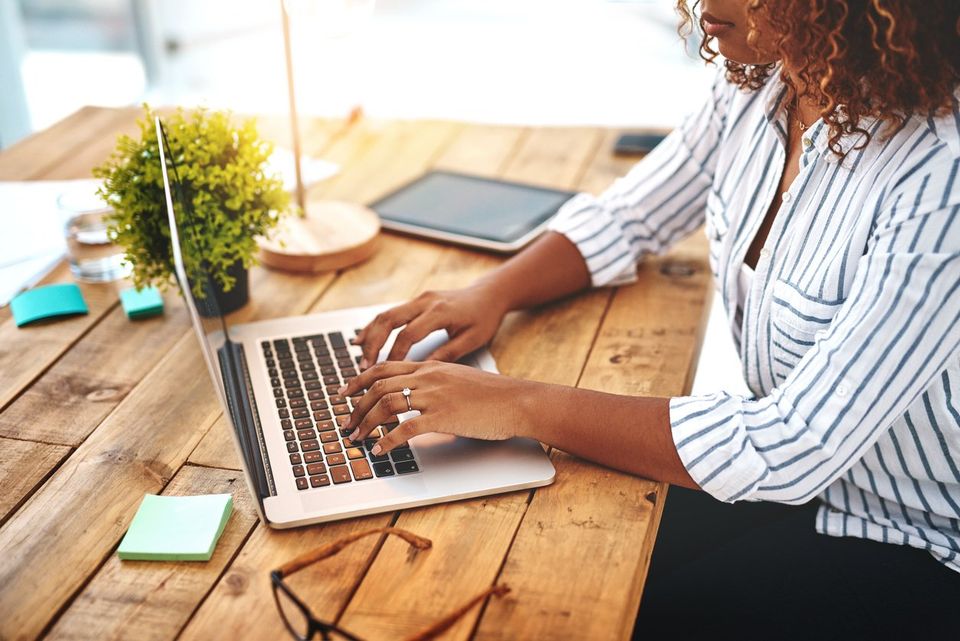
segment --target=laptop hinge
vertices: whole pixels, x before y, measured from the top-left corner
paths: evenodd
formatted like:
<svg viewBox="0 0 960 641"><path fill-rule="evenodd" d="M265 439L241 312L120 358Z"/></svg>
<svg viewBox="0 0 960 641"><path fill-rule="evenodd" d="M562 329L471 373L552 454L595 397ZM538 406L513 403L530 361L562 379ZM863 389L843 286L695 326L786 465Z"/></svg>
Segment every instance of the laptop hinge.
<svg viewBox="0 0 960 641"><path fill-rule="evenodd" d="M237 431L237 435L249 473L252 477L261 501L266 497L276 495L275 485L263 436L243 348L240 344L228 340L218 351L221 371L230 413Z"/></svg>

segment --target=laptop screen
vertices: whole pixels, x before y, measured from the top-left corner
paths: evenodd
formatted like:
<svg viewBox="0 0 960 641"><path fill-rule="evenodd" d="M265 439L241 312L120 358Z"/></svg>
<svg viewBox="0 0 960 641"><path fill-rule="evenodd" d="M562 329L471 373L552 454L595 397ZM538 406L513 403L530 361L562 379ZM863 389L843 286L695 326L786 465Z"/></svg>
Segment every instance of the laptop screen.
<svg viewBox="0 0 960 641"><path fill-rule="evenodd" d="M197 335L208 370L225 415L235 436L241 455L247 464L244 471L252 494L261 498L267 495L271 489L264 475L264 451L253 424L258 421L251 409L250 398L245 398L246 390L242 348L230 340L227 322L222 313L215 293L217 289L207 256L211 255L210 240L204 232L202 220L196 216L192 206L193 195L189 191L189 186L180 180L178 166L182 151L171 147L160 119L156 118L155 123L159 148L175 273Z"/></svg>

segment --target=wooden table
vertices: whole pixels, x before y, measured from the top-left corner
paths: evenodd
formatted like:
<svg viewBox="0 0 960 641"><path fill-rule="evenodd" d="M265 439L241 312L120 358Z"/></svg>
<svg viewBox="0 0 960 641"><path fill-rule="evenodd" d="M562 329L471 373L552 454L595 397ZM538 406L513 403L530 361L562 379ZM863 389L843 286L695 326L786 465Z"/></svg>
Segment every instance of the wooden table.
<svg viewBox="0 0 960 641"><path fill-rule="evenodd" d="M553 450L557 481L549 487L284 531L274 531L258 522L181 300L168 292L164 317L130 323L117 303L117 285L82 285L90 315L22 329L15 328L7 307L0 314L0 639L285 639L272 599L268 572L303 551L358 530L393 524L432 539L434 547L411 558L398 540L368 540L290 579L318 615L373 641L395 639L419 629L492 583L508 583L513 592L472 610L444 639L624 639L630 636L666 491L663 485L606 469ZM644 262L637 285L597 290L529 313L510 314L491 347L501 370L510 375L625 394L678 395L689 390L711 288L703 234L697 234L666 257ZM617 131L594 128L522 128L433 121L379 122L362 119L356 123L308 122L306 151L341 163L342 172L310 195L367 202L434 166L564 188L599 191L632 164L610 154ZM424 290L462 286L501 262L491 255L384 233L378 253L365 264L345 272L306 277L254 269L251 304L234 315L237 322L402 299ZM232 491L236 508L210 563L119 562L115 550L144 493L188 494ZM137 111L86 108L0 154L0 180L80 178L108 154L118 132L132 132ZM285 123L265 121L261 128L283 144ZM61 264L46 281L69 281L69 271Z"/></svg>

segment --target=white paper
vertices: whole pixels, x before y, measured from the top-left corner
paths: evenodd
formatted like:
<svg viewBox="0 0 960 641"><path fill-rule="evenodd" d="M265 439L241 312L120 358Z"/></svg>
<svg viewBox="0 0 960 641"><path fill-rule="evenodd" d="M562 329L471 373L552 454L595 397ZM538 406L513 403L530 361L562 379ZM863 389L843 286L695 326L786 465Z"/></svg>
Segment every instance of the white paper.
<svg viewBox="0 0 960 641"><path fill-rule="evenodd" d="M65 193L75 194L88 191L91 195L99 184L99 180L84 180L54 181L0 182L0 289L0 306L6 305L12 297L24 289L31 286L48 272L65 253L64 227L66 213L61 210L57 200Z"/></svg>
<svg viewBox="0 0 960 641"><path fill-rule="evenodd" d="M339 165L330 161L303 155L301 155L301 167L302 177L305 189L335 175L339 172ZM296 189L296 177L293 152L283 147L275 147L274 151L269 160L267 173L279 173L283 179L285 190L292 191Z"/></svg>

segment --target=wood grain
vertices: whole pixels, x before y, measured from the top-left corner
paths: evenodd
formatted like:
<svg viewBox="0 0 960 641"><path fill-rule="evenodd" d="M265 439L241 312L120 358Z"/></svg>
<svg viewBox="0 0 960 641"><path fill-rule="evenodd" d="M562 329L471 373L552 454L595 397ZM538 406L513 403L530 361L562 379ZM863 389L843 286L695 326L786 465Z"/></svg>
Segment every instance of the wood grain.
<svg viewBox="0 0 960 641"><path fill-rule="evenodd" d="M558 482L534 495L499 579L515 590L503 599L491 600L477 630L476 639L628 639L631 634L666 492L664 485L592 465L559 452L553 452ZM617 290L604 321L578 386L631 395L675 396L688 392L705 321L703 309L710 291L710 273L704 258L704 240L700 233L663 258L644 261L636 284Z"/></svg>
<svg viewBox="0 0 960 641"><path fill-rule="evenodd" d="M206 562L171 562L121 561L115 553L111 555L45 638L63 640L137 639L144 641L172 639L186 623L200 601L219 578L257 521L256 511L246 490L243 477L234 471L188 466L183 466L162 493L174 496L229 493L233 495L234 509L210 560Z"/></svg>
<svg viewBox="0 0 960 641"><path fill-rule="evenodd" d="M61 463L70 451L69 447L4 438L0 438L0 476L0 516L0 526L6 521L7 516L19 506L22 501L34 491L51 470Z"/></svg>

